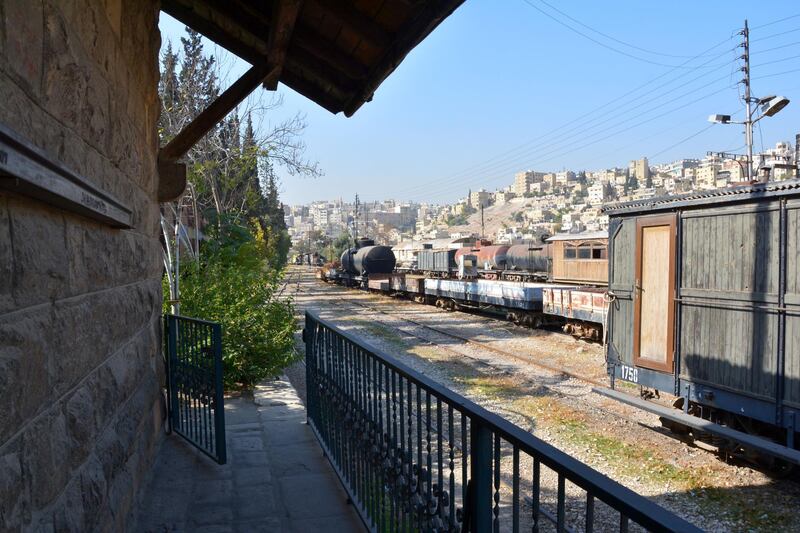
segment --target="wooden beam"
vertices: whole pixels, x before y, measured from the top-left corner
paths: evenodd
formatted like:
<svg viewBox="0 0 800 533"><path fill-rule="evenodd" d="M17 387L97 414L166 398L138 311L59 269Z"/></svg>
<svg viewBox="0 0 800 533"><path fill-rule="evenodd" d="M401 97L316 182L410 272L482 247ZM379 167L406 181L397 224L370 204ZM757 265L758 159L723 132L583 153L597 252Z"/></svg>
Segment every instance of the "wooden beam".
<svg viewBox="0 0 800 533"><path fill-rule="evenodd" d="M384 48L390 45L392 39L392 35L378 26L377 22L353 7L352 2L344 2L341 0L314 0L321 10L330 16L349 28L357 34L363 39L368 41L379 48Z"/></svg>
<svg viewBox="0 0 800 533"><path fill-rule="evenodd" d="M252 67L219 96L190 123L186 126L165 146L160 149L159 156L159 162L174 162L183 155L229 113L267 78L274 68L262 63Z"/></svg>
<svg viewBox="0 0 800 533"><path fill-rule="evenodd" d="M279 82L294 29L302 4L302 0L276 0L273 13L268 41L268 61L273 70L264 82L264 88L275 91Z"/></svg>
<svg viewBox="0 0 800 533"><path fill-rule="evenodd" d="M159 178L158 189L158 199L160 203L169 202L175 200L182 195L186 187L187 180L186 175L186 165L183 163L158 160L158 174Z"/></svg>

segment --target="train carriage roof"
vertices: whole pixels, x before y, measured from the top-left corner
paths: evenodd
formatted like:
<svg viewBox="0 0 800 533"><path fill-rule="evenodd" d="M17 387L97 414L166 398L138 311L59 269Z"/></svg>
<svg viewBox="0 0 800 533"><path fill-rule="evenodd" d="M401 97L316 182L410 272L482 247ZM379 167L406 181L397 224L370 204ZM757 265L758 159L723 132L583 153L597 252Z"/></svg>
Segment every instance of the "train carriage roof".
<svg viewBox="0 0 800 533"><path fill-rule="evenodd" d="M253 65L269 67L269 75L263 84L273 90L280 81L333 113L343 112L348 118L364 103L370 101L378 87L399 65L410 51L423 40L464 1L462 0L226 0L162 0L162 10Z"/></svg>
<svg viewBox="0 0 800 533"><path fill-rule="evenodd" d="M547 242L560 241L578 241L608 239L608 231L593 231L595 232L565 233L557 234L547 238Z"/></svg>
<svg viewBox="0 0 800 533"><path fill-rule="evenodd" d="M603 207L601 211L611 217L617 217L635 214L674 210L681 208L692 208L748 201L756 199L800 195L800 179L793 178L788 180L767 182L749 185L708 190L694 191L686 194L656 197L644 200L616 203Z"/></svg>

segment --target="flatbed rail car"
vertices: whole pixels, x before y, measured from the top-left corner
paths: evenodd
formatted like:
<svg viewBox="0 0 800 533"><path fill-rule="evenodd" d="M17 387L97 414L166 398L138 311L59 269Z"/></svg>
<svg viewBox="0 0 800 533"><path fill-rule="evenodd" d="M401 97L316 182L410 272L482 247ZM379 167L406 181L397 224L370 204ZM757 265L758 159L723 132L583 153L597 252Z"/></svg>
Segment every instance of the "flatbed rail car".
<svg viewBox="0 0 800 533"><path fill-rule="evenodd" d="M543 283L523 283L481 279L475 280L429 279L424 282L426 297L440 307L447 309L464 308L473 308L502 314L511 321L533 327L550 324L559 319L543 314L542 291L552 285Z"/></svg>
<svg viewBox="0 0 800 533"><path fill-rule="evenodd" d="M619 204L605 210L610 218L610 304L607 335L608 367L612 389L618 379L644 386L644 398L661 390L677 397L673 406L702 419L698 425L685 424L688 417L673 417L653 407L668 427L702 440L717 432L703 431L709 421L748 438L724 438L718 445L724 454L751 456L754 434L764 445L755 451L773 454L767 444L780 443L784 453L778 457L790 463L799 463L798 434L800 423L800 225L800 180L796 179Z"/></svg>

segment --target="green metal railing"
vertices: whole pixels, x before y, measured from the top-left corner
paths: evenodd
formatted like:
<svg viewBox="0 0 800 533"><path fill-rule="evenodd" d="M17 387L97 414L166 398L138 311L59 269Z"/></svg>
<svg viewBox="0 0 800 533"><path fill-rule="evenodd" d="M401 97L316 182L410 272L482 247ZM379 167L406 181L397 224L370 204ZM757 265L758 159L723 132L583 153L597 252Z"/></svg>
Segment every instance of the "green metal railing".
<svg viewBox="0 0 800 533"><path fill-rule="evenodd" d="M373 531L538 531L543 527L559 531L628 530L630 521L652 531L700 531L696 527L529 433L411 369L307 311L305 327L308 420L366 526Z"/></svg>
<svg viewBox="0 0 800 533"><path fill-rule="evenodd" d="M222 353L222 337L220 324L176 315L164 315L165 334L169 421L171 430L180 435L220 464L225 464L226 458Z"/></svg>

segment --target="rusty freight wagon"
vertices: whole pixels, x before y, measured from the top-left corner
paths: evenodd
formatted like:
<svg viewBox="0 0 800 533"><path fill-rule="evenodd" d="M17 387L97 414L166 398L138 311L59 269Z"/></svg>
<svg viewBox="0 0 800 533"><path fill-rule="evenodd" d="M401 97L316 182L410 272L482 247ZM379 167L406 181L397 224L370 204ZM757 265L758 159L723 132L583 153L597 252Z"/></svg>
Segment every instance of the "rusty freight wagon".
<svg viewBox="0 0 800 533"><path fill-rule="evenodd" d="M613 387L617 379L642 385L642 398L651 398L660 391L675 396L674 409L612 390L605 394L659 414L666 426L703 440L712 440L726 453L751 455L753 449L781 459L786 464L800 464L797 430L800 425L800 207L800 180L790 180L619 204L604 210L609 215L610 305L608 321L608 369Z"/></svg>
<svg viewBox="0 0 800 533"><path fill-rule="evenodd" d="M543 310L545 314L563 317L565 321L563 328L563 332L580 337L596 340L601 338L607 314L607 294L605 289L590 287L566 287L554 285L543 289Z"/></svg>

